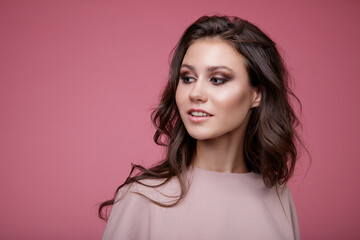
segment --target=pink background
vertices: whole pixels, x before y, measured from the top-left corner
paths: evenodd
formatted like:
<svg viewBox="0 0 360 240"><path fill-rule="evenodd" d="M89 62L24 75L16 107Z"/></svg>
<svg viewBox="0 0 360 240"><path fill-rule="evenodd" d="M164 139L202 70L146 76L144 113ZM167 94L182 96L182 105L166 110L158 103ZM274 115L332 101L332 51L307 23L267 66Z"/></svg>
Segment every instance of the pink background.
<svg viewBox="0 0 360 240"><path fill-rule="evenodd" d="M97 203L111 197L116 187L125 180L132 162L149 166L162 156L162 150L152 142L153 129L150 120L151 108L155 106L167 77L169 53L185 28L201 15L217 13L236 15L254 22L267 32L280 46L293 77L295 91L303 103L303 136L314 160L305 178L310 159L303 153L294 178L290 184L297 206L302 239L359 239L360 184L360 126L359 64L360 46L360 1L230 1L142 1L7 1L1 0L0 5L0 239L100 239L106 224L97 218Z"/></svg>

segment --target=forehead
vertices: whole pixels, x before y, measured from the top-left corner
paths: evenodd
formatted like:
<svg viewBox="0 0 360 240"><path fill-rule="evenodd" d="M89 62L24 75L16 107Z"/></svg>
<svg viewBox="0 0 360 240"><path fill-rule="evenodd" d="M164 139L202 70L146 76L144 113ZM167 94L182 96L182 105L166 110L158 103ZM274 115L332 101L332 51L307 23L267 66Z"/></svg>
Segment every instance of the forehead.
<svg viewBox="0 0 360 240"><path fill-rule="evenodd" d="M183 59L183 64L188 64L196 67L207 66L214 66L223 65L229 67L233 69L240 68L244 68L245 59L232 45L224 40L216 38L203 38L194 41L189 47Z"/></svg>

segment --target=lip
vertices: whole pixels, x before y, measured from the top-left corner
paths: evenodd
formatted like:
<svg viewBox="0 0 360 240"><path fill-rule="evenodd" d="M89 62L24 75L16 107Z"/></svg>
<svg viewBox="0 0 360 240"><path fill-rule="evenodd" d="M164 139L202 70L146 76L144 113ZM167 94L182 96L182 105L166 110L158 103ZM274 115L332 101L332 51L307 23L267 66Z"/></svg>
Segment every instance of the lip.
<svg viewBox="0 0 360 240"><path fill-rule="evenodd" d="M213 116L213 115L201 109L196 109L192 108L187 111L188 117L191 122L199 123L207 120ZM200 117L192 116L190 113L194 111L201 112L208 114L209 116L204 117Z"/></svg>
<svg viewBox="0 0 360 240"><path fill-rule="evenodd" d="M210 116L214 116L213 115L201 109L198 109L192 108L188 110L187 113L188 114L189 114L194 111L198 112L202 112L205 113Z"/></svg>

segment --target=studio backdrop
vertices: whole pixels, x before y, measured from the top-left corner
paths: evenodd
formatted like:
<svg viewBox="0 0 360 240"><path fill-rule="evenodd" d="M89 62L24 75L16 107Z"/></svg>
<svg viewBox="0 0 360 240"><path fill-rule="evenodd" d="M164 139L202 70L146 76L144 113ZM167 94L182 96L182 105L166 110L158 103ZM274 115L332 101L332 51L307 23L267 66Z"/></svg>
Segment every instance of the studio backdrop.
<svg viewBox="0 0 360 240"><path fill-rule="evenodd" d="M150 166L164 156L163 149L152 142L154 130L149 117L167 80L170 52L186 27L202 15L225 14L247 19L259 26L277 43L292 77L292 88L302 102L302 111L294 104L303 124L302 136L312 158L312 164L306 151L301 150L297 169L289 185L292 191L297 208L302 239L359 239L358 215L360 211L359 173L360 163L360 97L359 64L360 48L359 15L360 1L282 1L254 0L234 1L230 0L136 1L14 1L0 0L0 239L100 239L106 224L97 218L97 208L99 203L112 197L116 188L125 180L133 163Z"/></svg>

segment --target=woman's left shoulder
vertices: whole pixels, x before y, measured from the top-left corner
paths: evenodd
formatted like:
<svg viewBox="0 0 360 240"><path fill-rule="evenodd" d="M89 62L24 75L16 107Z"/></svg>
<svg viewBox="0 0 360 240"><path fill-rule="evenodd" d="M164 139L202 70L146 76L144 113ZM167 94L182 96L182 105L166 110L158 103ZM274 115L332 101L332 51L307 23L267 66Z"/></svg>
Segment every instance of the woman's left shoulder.
<svg viewBox="0 0 360 240"><path fill-rule="evenodd" d="M273 187L274 191L278 193L281 198L286 198L286 199L292 196L292 194L290 188L289 189L288 185L284 184L282 185L278 185Z"/></svg>
<svg viewBox="0 0 360 240"><path fill-rule="evenodd" d="M274 197L278 199L280 198L280 200L284 203L288 203L293 202L293 199L291 191L288 185L284 184L282 185L276 185L269 189L269 190Z"/></svg>
<svg viewBox="0 0 360 240"><path fill-rule="evenodd" d="M254 173L251 175L252 183L251 188L256 189L261 192L262 192L266 195L267 194L276 196L276 198L287 199L292 198L291 190L290 189L287 184L277 184L271 187L266 186L266 184L264 182L263 178L260 174Z"/></svg>

